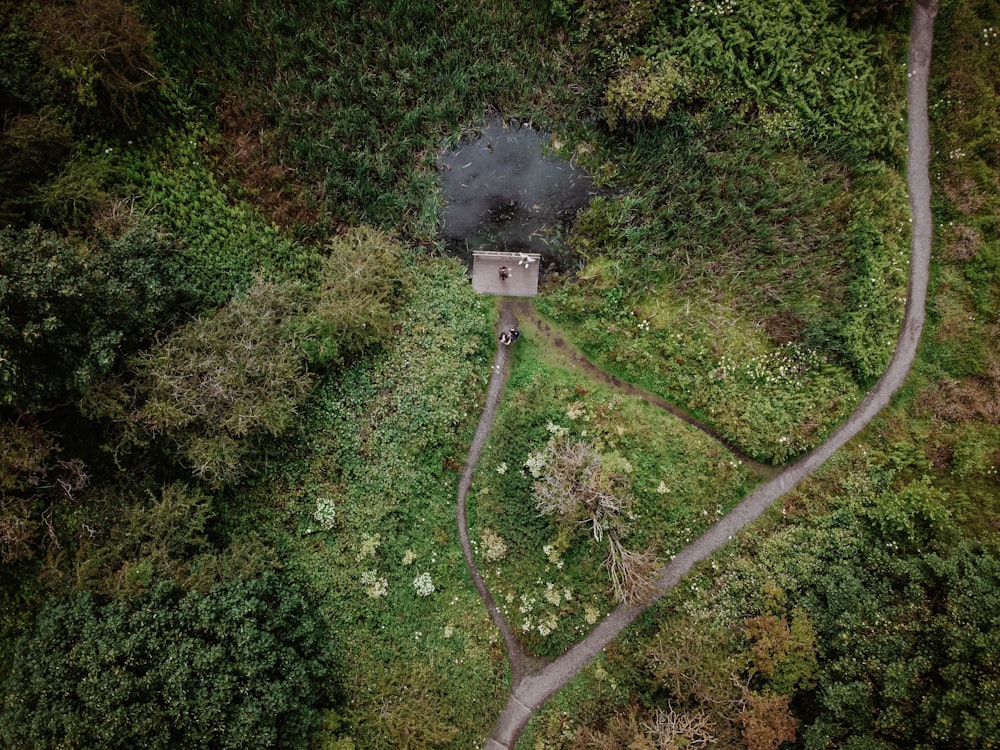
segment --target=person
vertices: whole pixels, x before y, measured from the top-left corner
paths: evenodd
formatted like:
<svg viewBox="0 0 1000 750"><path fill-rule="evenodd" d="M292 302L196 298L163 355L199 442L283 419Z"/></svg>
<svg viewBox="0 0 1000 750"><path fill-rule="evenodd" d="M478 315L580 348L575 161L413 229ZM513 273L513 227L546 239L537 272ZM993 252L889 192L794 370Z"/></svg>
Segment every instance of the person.
<svg viewBox="0 0 1000 750"><path fill-rule="evenodd" d="M507 346L508 346L519 337L520 333L516 327L511 327L510 329L502 331L500 335L500 342Z"/></svg>
<svg viewBox="0 0 1000 750"><path fill-rule="evenodd" d="M501 281L506 281L509 276L509 267L505 266L500 266L499 271L499 277Z"/></svg>

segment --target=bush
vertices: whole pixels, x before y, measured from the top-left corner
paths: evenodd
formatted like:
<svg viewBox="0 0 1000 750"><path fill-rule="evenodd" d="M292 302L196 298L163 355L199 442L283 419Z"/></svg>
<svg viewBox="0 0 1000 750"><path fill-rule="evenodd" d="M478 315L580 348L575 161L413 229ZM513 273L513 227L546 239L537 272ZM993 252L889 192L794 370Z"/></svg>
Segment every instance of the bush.
<svg viewBox="0 0 1000 750"><path fill-rule="evenodd" d="M158 581L168 579L176 580L186 588L196 587L203 592L219 581L214 574L222 554L216 556L208 541L207 526L213 515L211 499L194 487L176 483L161 488L142 502L114 495L114 521L88 520L88 527L94 530L93 535L83 535L73 559L75 588L125 599L144 593Z"/></svg>
<svg viewBox="0 0 1000 750"><path fill-rule="evenodd" d="M150 97L157 92L159 63L152 51L153 31L141 22L134 7L121 0L74 0L73 2L47 5L37 14L35 23L42 36L41 57L62 80L62 94L69 109L75 110L80 120L103 132L136 131L142 125Z"/></svg>
<svg viewBox="0 0 1000 750"><path fill-rule="evenodd" d="M392 332L394 312L403 298L403 290L412 282L412 269L406 268L406 252L393 238L379 231L362 226L330 242L327 248L329 255L320 268L321 284L318 301L298 329L311 364L315 366L332 362L342 364L379 346Z"/></svg>
<svg viewBox="0 0 1000 750"><path fill-rule="evenodd" d="M290 332L310 301L302 285L260 282L217 312L183 326L131 362L134 384L109 385L97 412L110 416L117 414L127 419L134 442L163 437L170 448L198 477L217 485L236 482L250 470L245 458L265 439L285 433L294 423L312 384L304 353Z"/></svg>
<svg viewBox="0 0 1000 750"><path fill-rule="evenodd" d="M683 78L675 61L669 59L652 62L643 55L632 60L623 70L610 80L605 91L605 117L610 128L615 128L620 121L636 124L663 119L683 84Z"/></svg>
<svg viewBox="0 0 1000 750"><path fill-rule="evenodd" d="M749 113L771 109L795 111L804 121L818 145L858 157L871 153L891 154L900 142L901 132L891 118L900 101L887 102L877 95L878 76L876 44L869 31L848 28L846 16L837 0L782 0L776 3L710 2L696 0L671 9L651 36L650 50L675 57L688 68L693 83L692 94L696 99L718 102Z"/></svg>
<svg viewBox="0 0 1000 750"><path fill-rule="evenodd" d="M33 213L37 187L56 172L72 151L72 136L70 126L59 119L59 112L53 108L49 107L38 112L12 115L5 121L0 143L0 163L4 163L4 168L0 173L0 226L10 224L20 227Z"/></svg>
<svg viewBox="0 0 1000 750"><path fill-rule="evenodd" d="M101 606L88 591L67 600L49 599L32 630L21 639L10 674L3 686L3 708L0 712L0 736L8 747L196 748L305 747L318 719L318 707L330 699L331 650L319 619L299 594L275 574L221 585L207 595L181 592L173 582L164 582L132 605L117 603Z"/></svg>
<svg viewBox="0 0 1000 750"><path fill-rule="evenodd" d="M52 467L55 446L52 437L33 424L17 422L2 422L0 426L0 444L4 448L0 456L0 562L5 563L29 557L34 553L34 543L40 520L37 516L37 509L42 493L41 487L47 487L53 482L49 474Z"/></svg>
<svg viewBox="0 0 1000 750"><path fill-rule="evenodd" d="M189 274L192 287L207 304L223 305L237 292L251 284L256 272L271 281L280 280L316 281L319 257L314 248L306 248L283 235L276 226L267 223L261 213L244 201L238 199L216 178L211 158L205 153L213 139L201 123L194 121L169 133L153 147L142 151L134 147L125 147L121 154L121 165L126 178L134 187L136 208L150 215L174 237Z"/></svg>

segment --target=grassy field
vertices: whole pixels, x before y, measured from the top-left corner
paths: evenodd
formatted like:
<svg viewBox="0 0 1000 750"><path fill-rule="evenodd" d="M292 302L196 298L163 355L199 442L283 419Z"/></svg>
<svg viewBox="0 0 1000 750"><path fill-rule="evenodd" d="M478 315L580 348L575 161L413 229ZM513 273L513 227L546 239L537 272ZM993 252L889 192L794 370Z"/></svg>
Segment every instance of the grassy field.
<svg viewBox="0 0 1000 750"><path fill-rule="evenodd" d="M983 117L997 107L995 88L986 82L999 54L990 33L991 7L956 3L945 5L937 21L934 79L931 90L935 240L928 322L915 368L891 407L856 441L787 498L735 546L722 551L638 623L634 631L588 669L538 717L522 742L526 747L577 748L583 737L612 748L672 736L676 742L707 736L737 744L796 737L795 747L849 746L864 737L885 747L991 746L998 730L998 717L968 685L995 685L994 667L967 682L943 662L996 653L995 598L986 592L997 584L998 479L997 364L992 345L997 339L996 190L1000 169L995 132ZM759 721L763 695L791 694L790 704L772 704L769 721ZM930 591L938 609L927 605Z"/></svg>
<svg viewBox="0 0 1000 750"><path fill-rule="evenodd" d="M620 142L596 141L593 149L616 164L627 187L623 194L594 202L578 223L573 241L589 261L574 283L547 288L539 308L573 332L578 345L607 368L690 409L755 458L778 464L815 446L852 409L863 389L882 371L893 348L905 298L908 228L902 179L884 164L855 168L820 153L796 151L762 139L751 127L731 121L720 130L681 112L654 133L637 135L624 151Z"/></svg>
<svg viewBox="0 0 1000 750"><path fill-rule="evenodd" d="M217 117L224 140L219 149L224 175L245 186L276 220L303 236L319 236L345 223L369 223L398 231L427 242L436 235L437 211L435 162L437 151L467 125L479 123L488 111L547 120L573 116L576 98L570 90L569 62L549 17L540 4L401 2L330 3L313 1L290 6L280 3L196 2L193 8L149 3L145 11L158 30L158 42L186 93L210 116Z"/></svg>

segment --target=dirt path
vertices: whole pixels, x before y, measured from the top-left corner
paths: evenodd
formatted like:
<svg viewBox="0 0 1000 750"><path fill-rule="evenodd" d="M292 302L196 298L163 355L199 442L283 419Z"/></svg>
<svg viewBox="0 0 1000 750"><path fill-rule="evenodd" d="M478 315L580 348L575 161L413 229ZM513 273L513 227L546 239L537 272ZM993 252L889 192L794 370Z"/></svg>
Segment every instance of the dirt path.
<svg viewBox="0 0 1000 750"><path fill-rule="evenodd" d="M467 523L467 497L478 460L489 434L509 371L508 347L498 343L493 364L484 408L470 447L459 481L457 503L457 519L460 543L470 576L494 623L501 632L504 639L510 669L512 686L518 684L528 671L530 660L528 653L514 635L479 573L472 556ZM500 317L498 332L517 325L517 319L511 306L507 304L503 307Z"/></svg>
<svg viewBox="0 0 1000 750"><path fill-rule="evenodd" d="M887 370L849 418L831 434L827 441L749 494L738 505L674 558L655 581L662 594L672 588L695 564L713 553L759 516L777 499L795 486L868 425L901 386L913 363L924 322L932 234L931 195L928 167L930 150L927 105L927 92L937 0L918 0L914 8L910 39L907 104L909 126L907 180L912 218L912 232L909 287L905 315L897 346ZM504 633L511 664L511 690L509 700L485 746L487 750L512 749L534 712L583 668L647 607L617 607L584 639L555 660L534 671L529 671L526 654L510 631L472 563L465 526L464 494L468 491L475 465L496 409L507 368L506 351L498 351L488 402L475 439L460 485L459 517L463 548L475 582L493 618ZM505 374L497 378L499 364ZM509 305L504 314L512 314Z"/></svg>

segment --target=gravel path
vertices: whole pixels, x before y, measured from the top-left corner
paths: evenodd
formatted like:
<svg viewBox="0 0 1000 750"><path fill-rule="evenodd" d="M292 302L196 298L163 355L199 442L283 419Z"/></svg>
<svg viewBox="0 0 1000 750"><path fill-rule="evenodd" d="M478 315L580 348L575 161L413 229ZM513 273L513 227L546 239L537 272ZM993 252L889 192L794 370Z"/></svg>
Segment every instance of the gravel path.
<svg viewBox="0 0 1000 750"><path fill-rule="evenodd" d="M896 348L887 370L849 418L831 434L827 441L746 496L738 505L674 558L655 581L662 595L673 587L692 567L732 539L744 527L760 516L776 499L787 493L870 423L901 386L913 362L924 323L932 235L931 194L928 168L930 151L927 100L928 83L937 0L918 0L914 8L910 39L907 100L909 134L907 176L912 226L909 287L904 320ZM472 577L494 621L504 634L511 666L511 690L509 700L485 746L486 750L512 749L533 713L593 659L611 641L649 607L616 607L585 639L542 668L530 672L526 653L512 634L473 564L465 524L465 499L478 457L492 422L506 375L506 348L499 346L487 402L460 483L458 516L463 549ZM506 305L504 315L513 320L512 306Z"/></svg>

